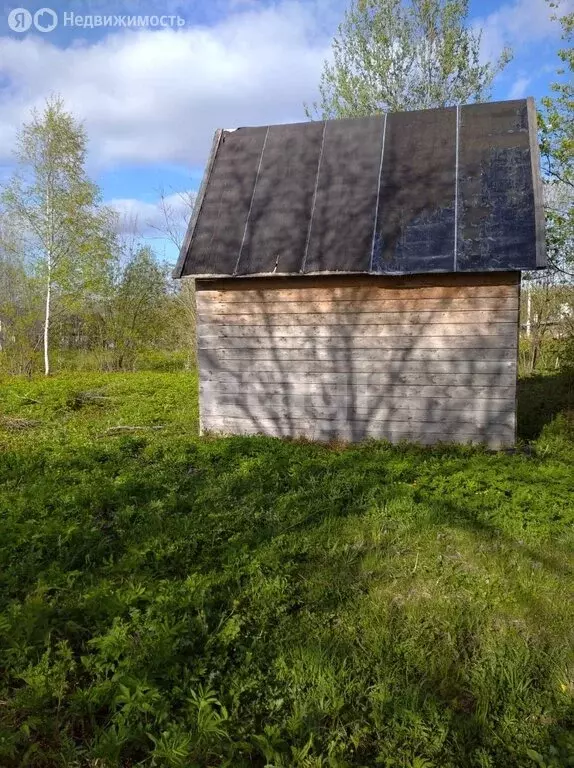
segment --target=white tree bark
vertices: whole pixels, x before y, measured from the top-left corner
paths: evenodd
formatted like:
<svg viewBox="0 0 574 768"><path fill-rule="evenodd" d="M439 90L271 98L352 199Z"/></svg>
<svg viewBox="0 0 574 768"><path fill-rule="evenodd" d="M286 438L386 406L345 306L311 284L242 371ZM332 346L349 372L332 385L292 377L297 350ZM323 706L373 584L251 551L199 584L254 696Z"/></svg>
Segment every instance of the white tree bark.
<svg viewBox="0 0 574 768"><path fill-rule="evenodd" d="M50 372L49 347L50 314L51 310L51 295L52 281L53 251L54 238L53 223L53 213L51 203L51 173L49 173L46 191L46 215L48 226L47 280L45 313L43 342L44 348L44 370L45 376L49 376Z"/></svg>
<svg viewBox="0 0 574 768"><path fill-rule="evenodd" d="M50 321L51 299L51 264L49 261L48 266L48 275L46 295L45 313L43 343L44 341L44 372L47 377L50 373L49 348L49 333Z"/></svg>

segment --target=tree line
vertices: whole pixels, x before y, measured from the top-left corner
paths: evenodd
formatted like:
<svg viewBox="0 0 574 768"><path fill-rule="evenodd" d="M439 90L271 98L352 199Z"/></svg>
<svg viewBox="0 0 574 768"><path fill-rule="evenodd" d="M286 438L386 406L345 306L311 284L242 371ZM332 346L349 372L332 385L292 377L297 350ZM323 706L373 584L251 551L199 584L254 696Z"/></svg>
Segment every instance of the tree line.
<svg viewBox="0 0 574 768"><path fill-rule="evenodd" d="M148 240L120 234L118 215L102 203L101 192L85 170L88 141L84 126L67 110L60 96L51 96L20 130L14 153L15 171L0 193L0 370L11 373L52 372L54 356L60 368L81 365L107 370L132 370L144 359L193 365L195 315L193 281L172 282L169 265L158 258ZM468 0L353 0L334 38L331 60L325 63L319 86L320 101L304 107L310 120L362 116L380 112L422 109L489 100L494 79L513 57L507 48L493 61L481 60L481 30L469 22ZM553 2L548 7L561 27L564 45L559 52L556 79L539 105L539 129L546 202L547 241L551 270L526 276L529 315L523 320L530 346L529 367L534 368L546 337L572 336L574 259L574 60L573 56L574 12L560 16ZM162 195L163 236L178 245L182 237L182 224Z"/></svg>

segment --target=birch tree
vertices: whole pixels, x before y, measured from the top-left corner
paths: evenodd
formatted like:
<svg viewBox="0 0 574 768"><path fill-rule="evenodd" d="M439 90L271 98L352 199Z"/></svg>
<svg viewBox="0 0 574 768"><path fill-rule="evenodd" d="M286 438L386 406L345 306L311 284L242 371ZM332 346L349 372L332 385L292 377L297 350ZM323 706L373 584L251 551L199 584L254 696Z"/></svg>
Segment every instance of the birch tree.
<svg viewBox="0 0 574 768"><path fill-rule="evenodd" d="M470 25L468 0L353 0L332 43L332 62L325 63L319 87L320 102L306 107L308 117L331 118L360 117L382 112L424 109L487 100L493 80L511 58L511 50L505 49L495 62L483 62L480 56L481 30Z"/></svg>
<svg viewBox="0 0 574 768"><path fill-rule="evenodd" d="M33 111L29 122L23 125L18 135L15 153L17 169L2 194L5 211L13 226L18 226L25 243L26 259L43 286L43 350L45 375L50 374L50 333L52 310L55 297L76 299L83 291L96 289L110 254L111 230L108 211L100 206L99 188L89 179L85 170L87 139L83 126L66 110L60 96L53 96L47 100L42 112Z"/></svg>

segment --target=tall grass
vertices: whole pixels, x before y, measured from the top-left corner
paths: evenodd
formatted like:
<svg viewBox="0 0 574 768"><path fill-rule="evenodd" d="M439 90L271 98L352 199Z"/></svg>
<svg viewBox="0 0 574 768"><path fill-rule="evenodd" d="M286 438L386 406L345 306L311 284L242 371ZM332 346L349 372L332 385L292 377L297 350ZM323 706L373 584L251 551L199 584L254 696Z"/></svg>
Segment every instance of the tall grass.
<svg viewBox="0 0 574 768"><path fill-rule="evenodd" d="M124 371L118 371L118 354L113 350L65 350L55 349L52 353L52 370L58 375L67 375L73 373L131 372L150 371L176 372L191 369L195 352L188 350L151 350L136 352L132 358L123 360ZM24 375L30 378L41 373L43 369L43 354L40 349L34 351L18 349L9 353L0 351L0 376L13 376Z"/></svg>

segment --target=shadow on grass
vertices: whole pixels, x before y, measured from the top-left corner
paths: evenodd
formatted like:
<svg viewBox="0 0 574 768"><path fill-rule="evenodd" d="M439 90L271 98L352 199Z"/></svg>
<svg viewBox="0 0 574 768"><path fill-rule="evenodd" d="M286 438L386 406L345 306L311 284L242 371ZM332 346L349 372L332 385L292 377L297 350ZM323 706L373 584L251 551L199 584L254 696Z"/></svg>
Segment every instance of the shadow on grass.
<svg viewBox="0 0 574 768"><path fill-rule="evenodd" d="M532 376L520 379L518 383L518 406L517 410L518 430L518 438L525 440L532 440L539 437L544 427L555 419L558 415L563 414L573 432L574 430L574 372L562 372L557 374Z"/></svg>
<svg viewBox="0 0 574 768"><path fill-rule="evenodd" d="M214 753L238 766L265 764L243 735L262 732L264 722L273 722L286 741L276 764L306 765L290 759L290 744L303 748L313 736L317 754L327 754L330 743L362 728L360 747L343 765L376 765L400 749L403 766L414 750L437 757L443 766L477 766L479 749L486 755L481 765L525 765L522 755L533 744L546 752L570 733L574 713L554 704L550 663L566 654L567 637L560 617L568 608L547 586L541 596L514 580L509 554L520 556L515 573L539 569L566 579L571 575L557 534L549 554L544 542L567 526L552 510L566 494L565 468L558 466L552 478L533 461L454 447L421 448L375 444L334 450L329 447L264 438L194 439L123 435L56 453L15 452L0 464L0 479L5 481L4 555L11 568L0 569L0 594L23 607L8 632L11 642L27 649L8 672L13 703L5 716L6 729L28 713L29 703L18 691L29 666L44 653L49 632L65 639L75 659L89 658L90 672L70 670L70 683L83 693L98 687L107 736L122 722L105 670L111 665L118 680L136 680L157 689L172 723L188 728L182 709L181 679L193 691L198 681L213 686L231 713L223 746L215 740L197 764L210 765ZM441 595L417 616L392 597L382 623L370 626L361 609L374 581L364 560L375 550L393 563L386 576L405 592L422 572L421 591L444 578L442 536L449 528L470 531L518 605L522 603L527 638L541 625L558 626L551 655L541 641L529 649L519 636L508 651L527 656L509 659L489 626L482 581L447 622L443 599L472 588L471 578L453 571ZM41 696L35 704L45 719L31 738L47 752L29 765L64 765L49 755L63 752L55 717ZM334 649L322 668L304 668L300 681L289 671L276 680L278 665L292 647L306 658L321 640ZM83 710L64 704L69 733L82 732L82 750L104 737ZM148 729L145 710L121 748L123 764L148 758L150 747L136 728ZM555 376L528 380L548 387L548 403L538 394L549 415L565 410ZM406 566L404 555L415 554L414 535L425 524L429 530L420 565ZM494 659L477 683L472 677L481 668L481 643L492 642ZM531 722L521 731L521 716L550 711L551 722ZM31 598L39 580L51 585L40 608ZM380 678L389 686L378 702L370 701ZM534 515L542 544L525 529ZM24 741L15 756L1 765L20 766ZM372 632L366 652L362 629ZM373 531L363 522L376 514ZM440 730L444 744L432 736ZM323 689L334 679L332 693Z"/></svg>

